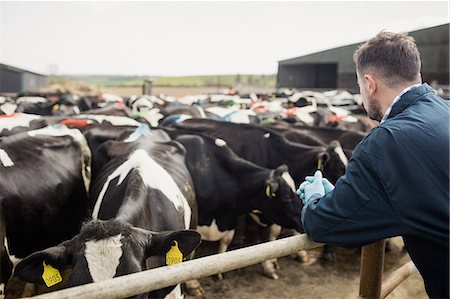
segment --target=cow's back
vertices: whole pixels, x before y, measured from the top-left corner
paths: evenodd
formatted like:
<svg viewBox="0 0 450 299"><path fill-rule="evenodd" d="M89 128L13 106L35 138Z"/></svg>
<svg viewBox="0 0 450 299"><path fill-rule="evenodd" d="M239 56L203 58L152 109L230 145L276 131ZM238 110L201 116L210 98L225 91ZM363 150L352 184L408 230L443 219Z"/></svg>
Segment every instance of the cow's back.
<svg viewBox="0 0 450 299"><path fill-rule="evenodd" d="M58 243L76 234L87 214L87 194L82 174L82 165L80 148L71 137L65 136L58 137L44 136L30 137L26 132L12 136L1 138L0 147L9 157L12 165L7 167L0 165L2 172L0 179L1 218L5 225L10 253L19 257L23 257L35 251Z"/></svg>

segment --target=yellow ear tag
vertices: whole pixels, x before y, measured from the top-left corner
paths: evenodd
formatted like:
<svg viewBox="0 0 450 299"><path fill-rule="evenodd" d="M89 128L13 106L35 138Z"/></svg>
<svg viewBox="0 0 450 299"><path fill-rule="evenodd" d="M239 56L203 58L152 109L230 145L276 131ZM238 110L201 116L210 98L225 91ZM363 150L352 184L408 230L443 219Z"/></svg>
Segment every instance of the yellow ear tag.
<svg viewBox="0 0 450 299"><path fill-rule="evenodd" d="M54 111L59 110L60 107L59 104L55 104L53 107L53 110L56 110Z"/></svg>
<svg viewBox="0 0 450 299"><path fill-rule="evenodd" d="M270 185L267 185L266 188L266 195L269 199L271 195Z"/></svg>
<svg viewBox="0 0 450 299"><path fill-rule="evenodd" d="M178 242L174 240L171 248L166 254L166 264L168 265L172 265L181 263L183 259L183 255L181 251L179 250L178 246Z"/></svg>
<svg viewBox="0 0 450 299"><path fill-rule="evenodd" d="M317 168L318 170L323 171L323 161L324 160L320 159L319 158Z"/></svg>
<svg viewBox="0 0 450 299"><path fill-rule="evenodd" d="M53 268L51 265L46 264L46 263L47 262L43 261L44 270L42 276L43 279L48 288L62 281L62 277L58 269Z"/></svg>

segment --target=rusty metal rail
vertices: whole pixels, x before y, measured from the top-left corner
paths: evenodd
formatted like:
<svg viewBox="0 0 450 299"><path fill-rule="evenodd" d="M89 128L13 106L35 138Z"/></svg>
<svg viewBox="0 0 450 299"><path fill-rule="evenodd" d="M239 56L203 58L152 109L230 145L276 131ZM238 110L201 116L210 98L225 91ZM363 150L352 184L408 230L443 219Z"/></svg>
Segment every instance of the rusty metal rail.
<svg viewBox="0 0 450 299"><path fill-rule="evenodd" d="M385 246L385 239L371 244L367 245L363 247L361 257L361 268L360 283L359 298L370 299L383 299L388 295L399 285L412 274L418 272L412 260L396 270L383 281L382 277L384 268Z"/></svg>

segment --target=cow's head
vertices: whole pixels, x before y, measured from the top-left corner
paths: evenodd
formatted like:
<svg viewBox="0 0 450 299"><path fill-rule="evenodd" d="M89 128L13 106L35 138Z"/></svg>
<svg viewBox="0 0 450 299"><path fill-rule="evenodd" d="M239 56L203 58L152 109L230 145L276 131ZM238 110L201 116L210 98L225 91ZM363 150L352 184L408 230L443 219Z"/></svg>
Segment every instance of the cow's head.
<svg viewBox="0 0 450 299"><path fill-rule="evenodd" d="M285 164L269 172L269 176L265 182L263 200L258 200L257 206L263 214L265 219L270 223L276 223L282 227L295 229L299 231L303 231L300 220L303 204L295 194L295 183L288 171L288 168Z"/></svg>
<svg viewBox="0 0 450 299"><path fill-rule="evenodd" d="M317 161L317 168L322 171L324 176L333 184L345 173L345 169L348 163L348 160L343 150L339 141L335 140L328 145L326 150L318 154Z"/></svg>
<svg viewBox="0 0 450 299"><path fill-rule="evenodd" d="M165 262L165 256L176 242L184 258L188 257L193 250L200 244L200 236L197 232L188 230L180 231L154 232L139 228L118 220L109 220L105 221L95 220L85 224L80 233L70 240L53 247L33 253L18 264L15 271L15 275L25 281L40 284L45 284L43 279L44 263L50 265L61 272L69 266L73 268L69 284L71 286L106 280L111 278L136 272L146 270L146 259L153 256L161 256Z"/></svg>

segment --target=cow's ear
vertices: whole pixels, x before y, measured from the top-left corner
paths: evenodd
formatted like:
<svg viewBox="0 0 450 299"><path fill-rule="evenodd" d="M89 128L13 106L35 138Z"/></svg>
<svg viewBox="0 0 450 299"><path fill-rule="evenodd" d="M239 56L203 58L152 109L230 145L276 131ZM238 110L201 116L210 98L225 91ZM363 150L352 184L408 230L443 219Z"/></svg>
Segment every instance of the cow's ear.
<svg viewBox="0 0 450 299"><path fill-rule="evenodd" d="M279 187L279 183L276 177L282 175L277 173L277 170L272 170L270 173L269 177L266 181L265 185L265 189L264 191L267 198L272 198L276 196L276 193Z"/></svg>
<svg viewBox="0 0 450 299"><path fill-rule="evenodd" d="M331 156L328 148L326 151L320 152L317 156L317 169L323 171L323 169L325 165L329 160Z"/></svg>
<svg viewBox="0 0 450 299"><path fill-rule="evenodd" d="M276 168L275 173L276 175L280 175L280 176L284 174L282 173L289 172L288 167L287 165L283 164L281 165L280 166Z"/></svg>
<svg viewBox="0 0 450 299"><path fill-rule="evenodd" d="M69 252L66 246L60 245L52 247L34 253L30 255L17 264L15 269L14 274L19 278L24 281L33 283L38 284L44 284L43 276L44 272L44 264L48 266L49 265L53 268L57 270L61 273L68 265L71 259Z"/></svg>
<svg viewBox="0 0 450 299"><path fill-rule="evenodd" d="M183 259L189 256L199 245L201 241L201 238L199 233L193 230L182 230L184 231L156 232L151 232L149 238L150 238L147 244L146 252L147 256L151 256L155 255L164 256L171 250L173 245L176 245L183 255Z"/></svg>

